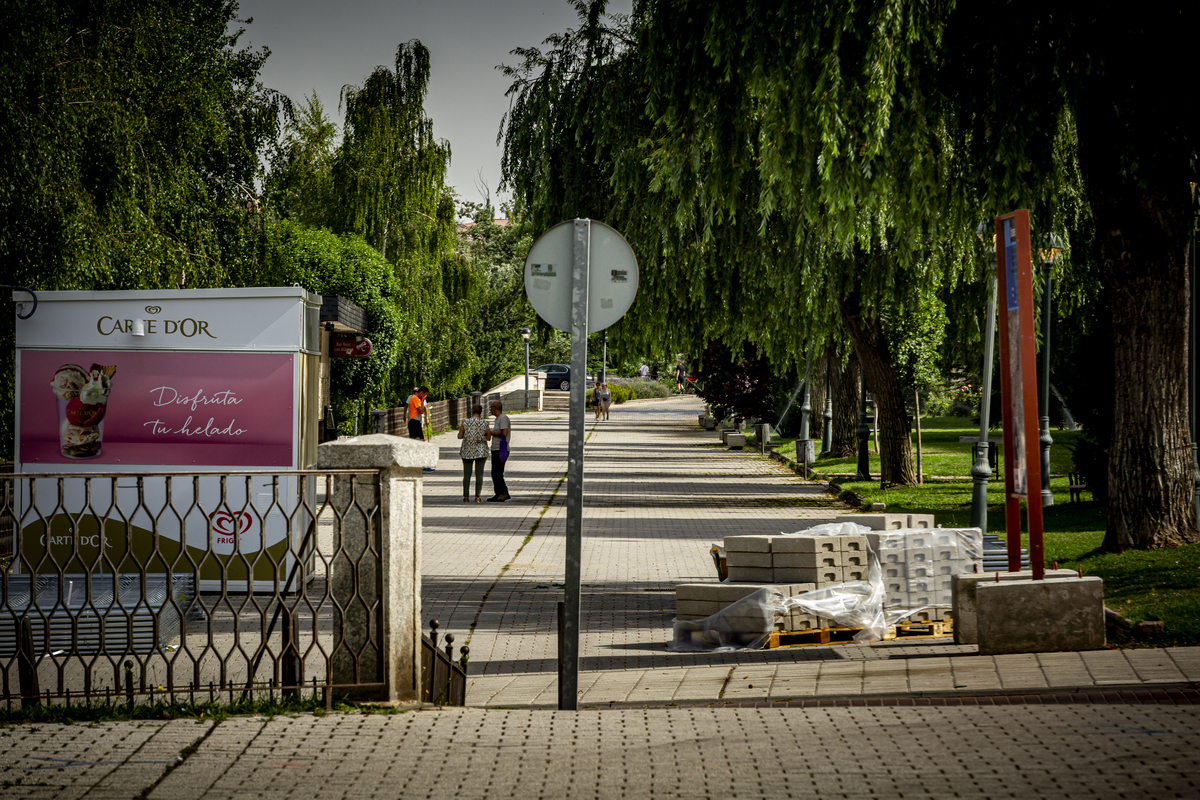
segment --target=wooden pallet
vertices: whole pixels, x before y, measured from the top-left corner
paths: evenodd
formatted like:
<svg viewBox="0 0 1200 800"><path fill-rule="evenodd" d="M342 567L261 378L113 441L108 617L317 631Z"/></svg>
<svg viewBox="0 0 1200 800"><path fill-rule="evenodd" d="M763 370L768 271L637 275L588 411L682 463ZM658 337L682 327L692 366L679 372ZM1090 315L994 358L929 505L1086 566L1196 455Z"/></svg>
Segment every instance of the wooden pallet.
<svg viewBox="0 0 1200 800"><path fill-rule="evenodd" d="M828 627L797 631L774 631L769 635L766 648L770 649L852 643L854 636L864 628ZM925 622L904 621L889 629L882 640L893 641L898 639L943 637L952 635L952 620L941 621Z"/></svg>

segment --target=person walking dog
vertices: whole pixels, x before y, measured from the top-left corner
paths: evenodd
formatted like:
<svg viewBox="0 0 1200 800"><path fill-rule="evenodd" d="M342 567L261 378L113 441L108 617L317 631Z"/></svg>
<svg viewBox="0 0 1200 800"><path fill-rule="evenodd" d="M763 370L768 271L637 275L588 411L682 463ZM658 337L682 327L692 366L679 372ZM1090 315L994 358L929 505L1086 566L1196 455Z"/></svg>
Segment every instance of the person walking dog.
<svg viewBox="0 0 1200 800"><path fill-rule="evenodd" d="M499 400L495 400L490 403L490 410L495 419L493 425L488 434L491 442L491 467L495 496L489 498L487 502L503 502L511 499L504 477L505 464L509 456L509 450L511 435L511 424L509 416L503 412L503 403Z"/></svg>
<svg viewBox="0 0 1200 800"><path fill-rule="evenodd" d="M472 416L460 425L457 438L463 441L460 450L464 473L463 478L463 502L469 502L469 493L472 471L475 473L475 501L480 503L484 476L485 464L489 455L489 427L487 422L482 419L483 407L478 403L471 408Z"/></svg>

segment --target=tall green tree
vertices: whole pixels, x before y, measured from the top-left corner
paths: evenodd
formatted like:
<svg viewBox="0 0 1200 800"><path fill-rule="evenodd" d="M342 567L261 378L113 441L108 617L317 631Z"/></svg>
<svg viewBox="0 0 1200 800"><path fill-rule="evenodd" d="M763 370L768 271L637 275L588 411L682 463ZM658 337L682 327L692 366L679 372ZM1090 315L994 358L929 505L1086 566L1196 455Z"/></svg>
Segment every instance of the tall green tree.
<svg viewBox="0 0 1200 800"><path fill-rule="evenodd" d="M280 115L290 104L257 81L267 50L238 49L237 4L229 0L99 0L83 3L48 0L14 0L0 5L0 257L6 281L40 290L202 287L227 285L229 271L254 258L263 223L256 207L255 185L261 174L259 155L276 134ZM13 375L13 314L0 314L0 372ZM12 454L12 380L0 394L0 436L5 454Z"/></svg>
<svg viewBox="0 0 1200 800"><path fill-rule="evenodd" d="M1081 179L1099 243L1101 280L1108 291L1115 352L1108 548L1159 547L1200 540L1194 518L1186 397L1187 247L1196 207L1187 184L1197 180L1197 129L1193 115L1173 113L1180 106L1169 77L1188 73L1189 37L1200 17L1195 4L1155 4L1132 9L1117 26L1098 8L1066 3L926 3L922 2L701 4L687 0L647 0L639 5L639 47L654 70L648 78L656 174L687 183L699 153L716 151L729 170L706 173L693 201L733 210L745 205L741 174L749 169L763 179L755 210L764 219L781 207L807 224L819 223L838 241L864 241L864 219L889 219L888 229L922 234L898 240L900 263L909 262L934 241L962 264L971 250L966 239L975 217L1029 206L1044 223L1076 202ZM749 119L761 122L757 137L729 136ZM874 268L864 275L872 283L889 277Z"/></svg>
<svg viewBox="0 0 1200 800"><path fill-rule="evenodd" d="M467 323L471 311L466 294L452 287L463 287L463 265L453 257L457 239L454 196L444 182L451 154L448 142L434 138L432 120L426 115L423 104L429 81L429 50L416 40L398 45L394 68L377 67L360 86L347 86L341 95L345 113L343 140L332 161L333 208L331 214L334 232L361 235L391 263L414 313L401 315L400 351L383 401L398 402L417 384L429 386L434 398L454 394L466 388L477 363Z"/></svg>

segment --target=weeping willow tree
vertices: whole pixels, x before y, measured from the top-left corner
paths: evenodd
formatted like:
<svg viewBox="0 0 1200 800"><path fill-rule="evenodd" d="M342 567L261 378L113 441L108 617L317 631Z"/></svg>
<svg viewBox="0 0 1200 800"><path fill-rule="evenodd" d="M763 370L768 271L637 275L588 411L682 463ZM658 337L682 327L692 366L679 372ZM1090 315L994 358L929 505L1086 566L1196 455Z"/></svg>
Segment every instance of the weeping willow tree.
<svg viewBox="0 0 1200 800"><path fill-rule="evenodd" d="M451 155L449 143L433 138L433 123L423 108L430 73L429 50L417 40L399 45L393 68L377 67L361 85L344 87L341 100L345 113L343 140L332 161L332 225L335 232L359 234L392 265L400 285L397 301L400 321L399 350L383 402L401 401L416 384L428 385L435 397L462 391L477 362L468 333L470 268L452 254L456 238L453 197L444 182Z"/></svg>
<svg viewBox="0 0 1200 800"><path fill-rule="evenodd" d="M978 247L967 226L948 241L938 238L958 220L952 215L900 219L893 209L909 200L884 178L868 179L872 203L827 200L802 207L781 193L771 169L760 169L768 109L742 85L718 79L727 66L711 67L716 86L703 104L675 117L653 113L661 83L671 87L672 71L708 66L693 51L651 55L645 21L602 15L602 3L576 3L581 28L548 38L544 47L516 50L523 63L504 70L512 80L512 107L501 129L505 147L503 174L539 230L571 216L600 218L620 229L632 244L642 266L638 301L613 333L619 342L649 349L698 349L717 339L739 352L747 341L782 371L801 368L809 340L825 343L831 353L848 337L881 411L881 472L889 483L916 483L907 425L906 392L896 327L887 325L883 310L899 316L925 308L941 291L961 280Z"/></svg>

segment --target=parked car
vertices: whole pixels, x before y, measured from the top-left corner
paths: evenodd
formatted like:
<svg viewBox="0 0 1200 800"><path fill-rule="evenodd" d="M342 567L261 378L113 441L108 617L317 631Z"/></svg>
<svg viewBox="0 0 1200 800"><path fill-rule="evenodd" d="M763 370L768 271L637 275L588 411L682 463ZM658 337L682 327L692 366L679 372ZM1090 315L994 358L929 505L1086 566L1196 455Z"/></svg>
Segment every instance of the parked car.
<svg viewBox="0 0 1200 800"><path fill-rule="evenodd" d="M533 371L546 373L546 388L552 390L569 391L570 385L570 370L569 366L561 364L544 364L534 369Z"/></svg>

